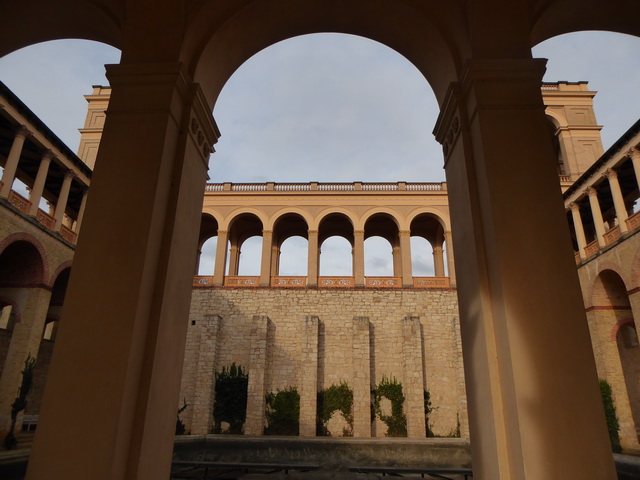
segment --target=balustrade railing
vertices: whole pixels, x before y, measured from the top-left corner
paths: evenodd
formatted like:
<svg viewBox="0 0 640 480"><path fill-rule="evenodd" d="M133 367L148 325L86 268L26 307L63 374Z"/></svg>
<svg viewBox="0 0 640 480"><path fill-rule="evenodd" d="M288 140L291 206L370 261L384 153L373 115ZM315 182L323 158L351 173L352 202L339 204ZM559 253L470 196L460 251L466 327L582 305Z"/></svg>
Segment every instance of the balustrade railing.
<svg viewBox="0 0 640 480"><path fill-rule="evenodd" d="M592 256L596 254L599 250L599 245L597 240L594 240L585 247L585 254L587 258Z"/></svg>
<svg viewBox="0 0 640 480"><path fill-rule="evenodd" d="M616 225L616 226L608 231L604 234L604 238L606 245L609 245L615 242L620 238L621 234L620 229L618 225Z"/></svg>
<svg viewBox="0 0 640 480"><path fill-rule="evenodd" d="M193 287L209 287L213 286L213 281L214 277L212 276L194 276L193 281Z"/></svg>
<svg viewBox="0 0 640 480"><path fill-rule="evenodd" d="M415 288L450 288L450 281L449 277L414 277L413 280Z"/></svg>
<svg viewBox="0 0 640 480"><path fill-rule="evenodd" d="M355 288L355 278L344 276L320 276L318 279L318 287L325 288ZM307 285L307 276L272 276L270 284L271 287L288 288L305 288ZM365 277L365 287L370 288L402 288L402 277L379 277ZM449 277L413 277L413 286L416 288L450 288L450 282ZM260 287L260 276L225 276L224 281L224 287ZM208 288L213 287L214 276L205 276L199 275L193 277L193 288Z"/></svg>
<svg viewBox="0 0 640 480"><path fill-rule="evenodd" d="M365 287L384 288L402 288L402 277L365 277Z"/></svg>
<svg viewBox="0 0 640 480"><path fill-rule="evenodd" d="M640 212L637 212L627 218L626 222L627 224L628 230L632 231L640 227Z"/></svg>
<svg viewBox="0 0 640 480"><path fill-rule="evenodd" d="M575 262L578 266L579 263L580 265L581 259L579 252L574 252Z"/></svg>
<svg viewBox="0 0 640 480"><path fill-rule="evenodd" d="M323 276L318 278L318 287L336 288L340 288L355 287L355 281L354 277L333 277Z"/></svg>
<svg viewBox="0 0 640 480"><path fill-rule="evenodd" d="M305 287L307 284L307 277L303 276L273 276L271 279L271 286L276 287Z"/></svg>
<svg viewBox="0 0 640 480"><path fill-rule="evenodd" d="M27 199L23 197L15 191L11 190L8 197L8 201L16 208L24 213L28 214L29 210L31 206L31 202Z"/></svg>
<svg viewBox="0 0 640 480"><path fill-rule="evenodd" d="M245 287L258 287L260 284L260 276L227 276L224 280L224 286Z"/></svg>
<svg viewBox="0 0 640 480"><path fill-rule="evenodd" d="M70 243L75 244L78 235L69 228L62 224L61 228L60 233L62 237Z"/></svg>
<svg viewBox="0 0 640 480"><path fill-rule="evenodd" d="M55 227L55 221L54 217L39 209L36 214L36 220L41 224L52 231Z"/></svg>
<svg viewBox="0 0 640 480"><path fill-rule="evenodd" d="M231 192L263 192L270 191L281 192L310 191L314 190L326 192L333 191L339 192L350 191L442 191L446 190L443 183L407 183L403 182L397 183L367 182L343 183L319 183L313 182L311 183L232 183L220 184L212 183L206 185L205 192L209 193L230 191Z"/></svg>

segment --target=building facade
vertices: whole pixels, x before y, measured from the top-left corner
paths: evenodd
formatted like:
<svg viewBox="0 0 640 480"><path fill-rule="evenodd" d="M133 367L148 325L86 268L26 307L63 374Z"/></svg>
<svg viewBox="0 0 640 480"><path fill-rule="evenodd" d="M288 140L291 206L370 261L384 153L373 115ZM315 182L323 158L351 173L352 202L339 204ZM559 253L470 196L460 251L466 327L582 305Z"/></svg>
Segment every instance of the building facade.
<svg viewBox="0 0 640 480"><path fill-rule="evenodd" d="M313 183L208 184L205 191L198 247L212 237L218 238L213 276L194 276L180 398L190 406L182 415L188 433L203 434L214 432L215 373L235 363L248 370L246 434L262 434L265 428L265 395L295 386L300 395L300 435L316 436L318 392L346 382L353 392L353 423L334 422L332 435L385 436L388 428L372 410L371 391L385 378L396 378L404 388L407 437L469 435L447 183ZM3 327L3 403L8 411L26 355L39 351L36 388L24 418L26 425L36 420L77 233L80 227L91 170L97 154L109 100L110 87L95 87L88 99L87 122L82 130L79 158L72 154L7 89L3 87L5 134L3 184L11 187L16 177L29 188L27 199L11 188L6 188L3 259L8 262ZM593 110L593 95L585 82L543 83L542 92L558 155L558 171L572 228L575 252L599 376L612 384L620 418L624 448L639 449L636 427L639 407L637 347L632 298L640 286L635 285L635 231L640 225L633 213L638 191L635 169L639 140L637 124L604 155ZM14 286L9 278L10 263L36 262L18 248L25 240L40 251L40 264L59 263L52 284ZM352 275L339 277L323 275L319 268L322 242L335 235L346 239L352 246ZM364 275L364 241L374 235L387 239L392 255L393 275L382 277ZM279 276L281 244L293 236L304 237L308 246L306 276ZM255 235L263 238L259 276L238 276L242 243ZM413 276L410 237L425 238L433 255L433 277ZM19 305L18 299L29 288L44 289L42 306ZM433 409L427 418L423 394L428 389ZM52 216L35 207L44 198L50 203ZM30 334L25 341L18 329L27 324ZM23 321L20 310L35 312ZM55 180L66 167L66 181Z"/></svg>

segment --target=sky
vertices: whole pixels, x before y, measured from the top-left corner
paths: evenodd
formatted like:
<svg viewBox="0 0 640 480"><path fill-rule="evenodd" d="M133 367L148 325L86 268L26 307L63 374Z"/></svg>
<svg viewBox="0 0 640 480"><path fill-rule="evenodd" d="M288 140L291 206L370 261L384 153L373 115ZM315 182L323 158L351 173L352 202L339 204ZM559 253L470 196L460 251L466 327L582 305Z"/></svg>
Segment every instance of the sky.
<svg viewBox="0 0 640 480"><path fill-rule="evenodd" d="M336 34L314 34L290 39L263 50L243 64L227 82L214 108L214 116L223 134L209 163L211 182L300 182L317 181L340 182L365 181L444 181L441 148L431 134L439 111L434 96L426 80L405 58L381 44L356 36ZM91 93L91 85L107 84L103 65L119 62L119 51L109 46L88 41L64 40L31 46L0 58L0 79L17 95L75 152L79 143L78 128L82 127L86 113L85 95ZM602 32L582 32L554 38L534 47L533 56L548 58L546 81L570 81L587 80L591 89L596 91L595 110L606 149L640 117L640 38ZM294 253L283 254L282 274L305 274L306 242L292 240L285 247ZM390 246L373 248L365 245L368 257L366 275L389 275L391 270ZM326 243L322 248L337 260L321 265L321 271L328 275L349 274L343 252ZM426 246L412 248L416 275L432 274L431 255ZM246 245L241 261L241 274L256 274L260 248ZM210 273L215 242L209 242L203 256L203 273Z"/></svg>

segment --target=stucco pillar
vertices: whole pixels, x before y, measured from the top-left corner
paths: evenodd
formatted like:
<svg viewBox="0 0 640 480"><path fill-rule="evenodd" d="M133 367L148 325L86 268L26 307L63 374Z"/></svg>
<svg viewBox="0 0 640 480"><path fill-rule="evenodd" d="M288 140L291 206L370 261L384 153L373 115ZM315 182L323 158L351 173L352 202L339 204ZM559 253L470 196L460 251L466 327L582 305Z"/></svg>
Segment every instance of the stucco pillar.
<svg viewBox="0 0 640 480"><path fill-rule="evenodd" d="M456 278L455 261L453 253L454 251L452 235L451 231L445 231L444 234L446 247L447 267L447 272L449 276L450 287L456 287Z"/></svg>
<svg viewBox="0 0 640 480"><path fill-rule="evenodd" d="M400 245L392 245L392 257L393 273L393 277L402 277L402 263L401 250Z"/></svg>
<svg viewBox="0 0 640 480"><path fill-rule="evenodd" d="M597 195L597 191L594 187L590 187L585 190L588 196L596 233L597 240L598 244L601 248L606 245L604 237L605 230L604 229L604 223L599 202Z"/></svg>
<svg viewBox="0 0 640 480"><path fill-rule="evenodd" d="M405 287L413 286L412 263L412 256L410 238L410 231L399 231L398 236L400 245L402 266L402 285Z"/></svg>
<svg viewBox="0 0 640 480"><path fill-rule="evenodd" d="M434 269L434 275L437 277L445 277L444 260L444 254L443 249L441 245L436 245L438 246L433 247Z"/></svg>
<svg viewBox="0 0 640 480"><path fill-rule="evenodd" d="M24 144L25 140L31 133L25 126L21 126L16 131L14 139L6 161L1 181L3 186L0 189L0 198L7 198L11 190Z"/></svg>
<svg viewBox="0 0 640 480"><path fill-rule="evenodd" d="M608 169L605 174L608 180L612 195L619 227L621 233L625 233L629 230L625 222L628 217L620 186L617 172L612 169Z"/></svg>
<svg viewBox="0 0 640 480"><path fill-rule="evenodd" d="M308 286L317 286L318 282L319 268L319 263L318 230L308 230L308 260L307 283Z"/></svg>
<svg viewBox="0 0 640 480"><path fill-rule="evenodd" d="M302 341L300 347L300 361L298 373L298 384L300 387L300 413L299 434L302 436L316 436L316 430L317 403L318 387L318 352L319 330L319 320L317 316L306 316L302 325Z"/></svg>
<svg viewBox="0 0 640 480"><path fill-rule="evenodd" d="M273 232L268 230L262 230L262 250L260 276L260 286L269 286L271 281L272 254Z"/></svg>
<svg viewBox="0 0 640 480"><path fill-rule="evenodd" d="M228 236L228 232L225 230L218 230L217 234L218 238L217 240L213 284L216 286L222 286L224 283L224 279L226 263ZM232 275L231 270L229 275Z"/></svg>
<svg viewBox="0 0 640 480"><path fill-rule="evenodd" d="M63 181L59 197L56 204L54 218L56 223L55 224L54 230L59 232L61 229L68 200L71 184L72 181L76 173L70 170L65 172Z"/></svg>
<svg viewBox="0 0 640 480"><path fill-rule="evenodd" d="M630 148L627 152L627 157L631 158L637 183L640 189L640 150L634 148Z"/></svg>
<svg viewBox="0 0 640 480"><path fill-rule="evenodd" d="M371 437L371 413L370 409L371 385L370 329L369 317L353 317L352 345L353 379L351 383L353 390L353 418L354 416L353 433L353 437Z"/></svg>
<svg viewBox="0 0 640 480"><path fill-rule="evenodd" d="M586 239L583 225L580 212L580 208L579 204L571 203L570 205L576 238L578 244L579 254L581 259L585 259L586 257L585 249L586 245Z"/></svg>
<svg viewBox="0 0 640 480"><path fill-rule="evenodd" d="M76 221L74 230L76 234L79 234L81 229L82 224L86 207L86 204L88 192L88 187L84 187L82 193L82 197L77 219Z"/></svg>
<svg viewBox="0 0 640 480"><path fill-rule="evenodd" d="M443 146L452 225L456 248L457 283L469 413L474 478L507 480L541 480L551 478L585 478L614 480L615 474L581 294L557 174L557 169L540 90L545 61L538 59L486 59L468 61L458 83L451 84L434 132ZM580 455L567 455L566 445ZM553 392L553 408L549 407L549 392ZM569 332L571 342L557 332Z"/></svg>
<svg viewBox="0 0 640 480"><path fill-rule="evenodd" d="M41 160L31 193L29 199L31 203L29 215L34 216L36 215L39 208L39 204L42 196L47 176L50 163L54 155L50 150L46 150L42 155Z"/></svg>
<svg viewBox="0 0 640 480"><path fill-rule="evenodd" d="M230 258L229 269L229 276L236 276L238 275L240 255L241 251L239 246L232 240L229 251Z"/></svg>
<svg viewBox="0 0 640 480"><path fill-rule="evenodd" d="M357 286L365 286L364 257L364 231L360 230L357 230L353 232L354 234L354 243L352 252L353 260L353 272L355 284Z"/></svg>
<svg viewBox="0 0 640 480"><path fill-rule="evenodd" d="M414 316L409 316L402 319L402 337L404 380L404 393L405 397L404 410L407 421L407 437L412 438L424 438L426 434L424 395L425 390L422 351L422 338L420 317Z"/></svg>
<svg viewBox="0 0 640 480"><path fill-rule="evenodd" d="M271 275L276 276L280 275L279 274L279 269L280 255L281 251L279 246L274 244L272 247L271 258Z"/></svg>
<svg viewBox="0 0 640 480"><path fill-rule="evenodd" d="M50 290L43 288L18 288L9 290L16 292L10 296L19 299L15 315L20 317L20 321L15 323L6 357L0 378L0 438L4 439L9 429L11 406L16 397L22 381L22 372L27 356L37 357L43 333L51 292ZM14 433L20 433L21 425L17 424Z"/></svg>
<svg viewBox="0 0 640 480"><path fill-rule="evenodd" d="M67 291L56 344L27 473L27 479L59 478L104 480L169 478L193 275L209 155L219 133L201 89L193 84L179 63L146 63L107 66L107 75L112 87L109 109L91 186L91 193Z"/></svg>
<svg viewBox="0 0 640 480"><path fill-rule="evenodd" d="M248 435L261 435L264 433L265 421L265 396L267 392L266 377L269 351L268 334L270 319L266 316L253 316L253 321L250 332L251 348L249 357L248 376L248 390L246 419L244 429L244 433Z"/></svg>

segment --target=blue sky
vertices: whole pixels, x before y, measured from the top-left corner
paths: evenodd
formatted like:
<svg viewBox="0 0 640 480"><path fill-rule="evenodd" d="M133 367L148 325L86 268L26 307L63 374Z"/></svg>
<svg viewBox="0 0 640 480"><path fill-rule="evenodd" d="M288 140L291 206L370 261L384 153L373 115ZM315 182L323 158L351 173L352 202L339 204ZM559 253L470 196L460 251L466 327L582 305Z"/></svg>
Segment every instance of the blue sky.
<svg viewBox="0 0 640 480"><path fill-rule="evenodd" d="M287 40L258 53L238 69L225 86L214 109L214 115L223 134L210 161L211 181L255 182L272 181L444 181L441 150L431 134L438 111L432 91L420 73L404 58L385 46L359 37L334 34L316 34ZM78 128L82 127L86 112L86 102L82 96L91 93L91 84L106 84L103 65L119 62L119 51L108 46L87 41L56 41L25 48L0 59L0 78L74 151L79 143ZM584 32L555 38L535 47L533 56L550 58L545 81L589 80L591 89L596 90L595 109L606 149L640 117L640 38L601 32ZM370 275L389 272L390 258L386 252L368 260ZM418 261L425 265L431 265L429 252ZM254 264L248 252L242 260ZM294 260L293 265L306 263Z"/></svg>

